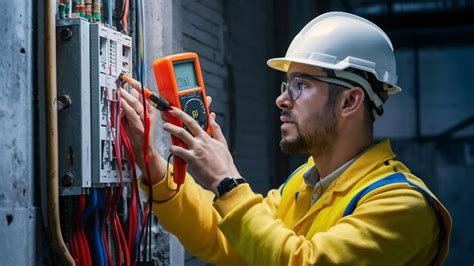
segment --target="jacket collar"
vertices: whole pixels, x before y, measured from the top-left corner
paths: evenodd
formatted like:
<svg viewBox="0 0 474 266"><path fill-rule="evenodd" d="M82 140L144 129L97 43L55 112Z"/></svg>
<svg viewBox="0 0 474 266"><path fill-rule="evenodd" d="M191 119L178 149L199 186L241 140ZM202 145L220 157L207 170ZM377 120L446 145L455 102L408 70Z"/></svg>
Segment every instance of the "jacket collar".
<svg viewBox="0 0 474 266"><path fill-rule="evenodd" d="M396 155L393 153L389 139L383 139L383 140L373 145L366 150L340 177L336 181L334 185L334 192L344 192L351 188L365 176L386 161L395 158Z"/></svg>
<svg viewBox="0 0 474 266"><path fill-rule="evenodd" d="M305 219L314 213L331 204L333 200L333 196L335 192L344 194L345 193L356 185L362 178L388 160L395 158L395 155L391 148L390 142L387 138L371 146L348 168L335 180L321 197L310 209L304 217L299 222L295 224L295 228L302 224ZM313 158L308 158L308 164L313 164Z"/></svg>

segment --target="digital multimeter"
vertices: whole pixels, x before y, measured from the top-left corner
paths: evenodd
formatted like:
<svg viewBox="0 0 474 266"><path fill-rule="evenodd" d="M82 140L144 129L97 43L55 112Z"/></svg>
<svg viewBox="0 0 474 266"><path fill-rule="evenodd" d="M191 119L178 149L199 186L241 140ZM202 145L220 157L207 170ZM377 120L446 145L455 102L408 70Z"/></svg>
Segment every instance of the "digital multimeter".
<svg viewBox="0 0 474 266"><path fill-rule="evenodd" d="M153 66L155 78L160 95L165 99L173 106L182 110L195 119L204 131L210 134L211 130L208 122L209 112L201 69L197 53L183 53L164 57L154 61ZM180 158L174 155L173 162L173 178L178 187L183 183L186 172L186 163ZM178 126L183 127L182 122L173 116L168 115L168 122ZM172 144L184 147L187 147L181 140L176 137L172 136Z"/></svg>

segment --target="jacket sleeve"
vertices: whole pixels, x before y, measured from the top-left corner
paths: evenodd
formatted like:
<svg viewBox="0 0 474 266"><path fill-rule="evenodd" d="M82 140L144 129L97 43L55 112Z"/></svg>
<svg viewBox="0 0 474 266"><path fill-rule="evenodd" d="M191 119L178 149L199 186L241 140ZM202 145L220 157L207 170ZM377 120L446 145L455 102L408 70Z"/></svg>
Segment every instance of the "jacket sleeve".
<svg viewBox="0 0 474 266"><path fill-rule="evenodd" d="M427 256L422 252L436 253L436 240L439 232L436 216L421 194L413 189L407 188L385 191L366 198L361 202L353 214L343 218L334 226L325 232L315 234L311 239L307 239L284 226L281 220L275 218L269 209L264 206L262 197L253 193L248 186L239 186L215 202L215 207L223 218L219 225L221 229L237 253L241 254L247 265L332 265L336 264L349 265L392 265L417 264L410 261L418 256Z"/></svg>

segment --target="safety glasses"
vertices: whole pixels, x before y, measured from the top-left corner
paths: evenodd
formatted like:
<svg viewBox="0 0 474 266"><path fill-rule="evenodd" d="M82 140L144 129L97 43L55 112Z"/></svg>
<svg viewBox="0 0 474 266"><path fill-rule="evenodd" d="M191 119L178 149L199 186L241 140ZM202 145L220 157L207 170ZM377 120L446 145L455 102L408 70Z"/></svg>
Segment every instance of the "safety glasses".
<svg viewBox="0 0 474 266"><path fill-rule="evenodd" d="M303 90L304 89L309 88L313 86L309 80L315 80L323 82L328 83L339 85L347 88L351 88L355 86L348 82L338 79L327 77L318 76L310 75L301 75L292 78L289 82L283 81L281 85L281 95L286 91L288 91L289 98L293 101L296 101L300 96Z"/></svg>

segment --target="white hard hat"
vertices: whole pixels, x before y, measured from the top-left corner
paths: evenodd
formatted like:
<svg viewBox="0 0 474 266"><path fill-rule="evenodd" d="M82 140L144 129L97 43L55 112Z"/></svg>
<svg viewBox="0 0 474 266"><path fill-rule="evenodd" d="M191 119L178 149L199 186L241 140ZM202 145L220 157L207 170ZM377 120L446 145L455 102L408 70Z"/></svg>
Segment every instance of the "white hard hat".
<svg viewBox="0 0 474 266"><path fill-rule="evenodd" d="M333 77L354 82L363 87L376 107L380 108L383 103L379 96L365 79L353 73L343 70L354 69L373 74L375 78L383 84L383 89L390 95L400 92L401 88L397 85L396 66L392 43L386 34L375 24L363 18L352 14L341 12L329 12L315 18L304 27L293 40L288 49L285 57L271 59L267 61L268 66L280 71L287 72L291 63L295 62L320 67L327 70L332 70Z"/></svg>

